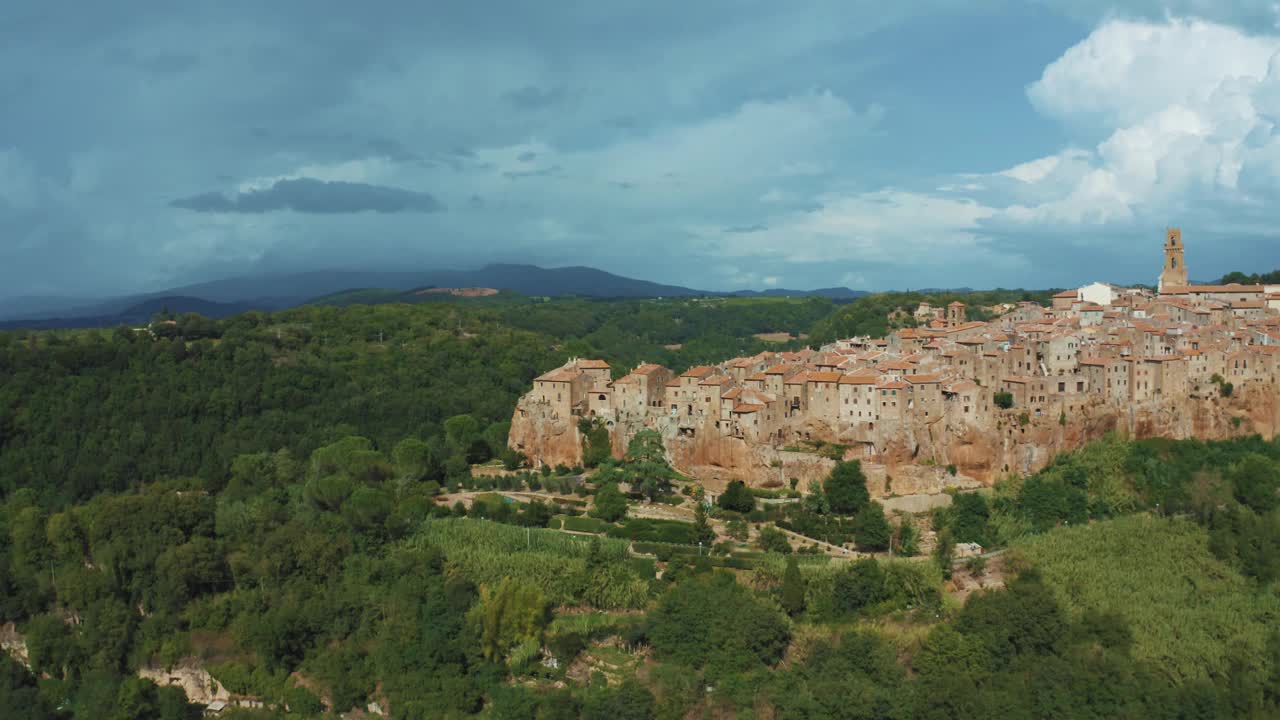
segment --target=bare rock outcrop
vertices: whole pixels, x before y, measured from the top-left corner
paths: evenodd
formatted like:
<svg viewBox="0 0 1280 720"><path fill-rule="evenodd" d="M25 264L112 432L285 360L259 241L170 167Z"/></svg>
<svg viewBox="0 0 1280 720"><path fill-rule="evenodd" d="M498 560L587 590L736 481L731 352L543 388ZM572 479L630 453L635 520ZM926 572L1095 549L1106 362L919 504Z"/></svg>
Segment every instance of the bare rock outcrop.
<svg viewBox="0 0 1280 720"><path fill-rule="evenodd" d="M553 412L547 404L537 402L527 396L521 398L513 415L509 439L510 447L543 464L554 466L562 464L571 467L582 463L582 439L577 426L577 418L567 415L561 416Z"/></svg>

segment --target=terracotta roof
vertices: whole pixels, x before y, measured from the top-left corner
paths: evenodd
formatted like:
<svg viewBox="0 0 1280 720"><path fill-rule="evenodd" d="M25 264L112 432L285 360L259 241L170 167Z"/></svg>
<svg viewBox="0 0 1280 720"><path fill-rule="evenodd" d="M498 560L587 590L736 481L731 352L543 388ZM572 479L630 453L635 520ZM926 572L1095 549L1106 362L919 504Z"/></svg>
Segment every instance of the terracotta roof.
<svg viewBox="0 0 1280 720"><path fill-rule="evenodd" d="M718 370L713 366L707 366L697 366L690 368L680 375L682 377L703 378L716 372Z"/></svg>
<svg viewBox="0 0 1280 720"><path fill-rule="evenodd" d="M1067 290L1055 294L1051 297L1058 298L1074 298L1078 297L1078 290Z"/></svg>
<svg viewBox="0 0 1280 720"><path fill-rule="evenodd" d="M744 379L747 381L758 381L762 382L766 380L766 376L764 372L759 372L749 376Z"/></svg>
<svg viewBox="0 0 1280 720"><path fill-rule="evenodd" d="M535 381L548 382L562 382L566 383L571 382L577 378L580 373L575 370L567 368L557 368L538 377Z"/></svg>
<svg viewBox="0 0 1280 720"><path fill-rule="evenodd" d="M577 367L581 369L609 369L610 365L606 361L595 359L581 359L577 361Z"/></svg>
<svg viewBox="0 0 1280 720"><path fill-rule="evenodd" d="M777 364L765 370L765 375L785 375L789 373L793 370L793 366L782 364Z"/></svg>
<svg viewBox="0 0 1280 720"><path fill-rule="evenodd" d="M875 375L847 374L842 376L840 380L840 384L859 385L875 385L878 379Z"/></svg>
<svg viewBox="0 0 1280 720"><path fill-rule="evenodd" d="M667 369L660 365L649 363L642 363L633 370L631 374L640 375L649 375L662 370Z"/></svg>
<svg viewBox="0 0 1280 720"><path fill-rule="evenodd" d="M735 399L742 393L742 389L736 387L727 391L723 394L721 396L722 399Z"/></svg>
<svg viewBox="0 0 1280 720"><path fill-rule="evenodd" d="M1197 285L1177 287L1171 287L1161 290L1161 294L1215 293L1230 292L1263 292L1265 288L1261 285L1228 284L1226 285Z"/></svg>
<svg viewBox="0 0 1280 720"><path fill-rule="evenodd" d="M841 373L829 371L816 371L807 373L807 382L829 382L836 383L840 382L843 376Z"/></svg>
<svg viewBox="0 0 1280 720"><path fill-rule="evenodd" d="M716 374L706 378L699 383L700 386L709 386L722 385L726 383L731 382L731 378L723 375Z"/></svg>
<svg viewBox="0 0 1280 720"><path fill-rule="evenodd" d="M903 378L908 382L914 385L928 384L932 384L940 382L940 378L935 375L907 375Z"/></svg>
<svg viewBox="0 0 1280 720"><path fill-rule="evenodd" d="M743 414L753 413L765 408L765 405L750 403L737 403L731 412Z"/></svg>

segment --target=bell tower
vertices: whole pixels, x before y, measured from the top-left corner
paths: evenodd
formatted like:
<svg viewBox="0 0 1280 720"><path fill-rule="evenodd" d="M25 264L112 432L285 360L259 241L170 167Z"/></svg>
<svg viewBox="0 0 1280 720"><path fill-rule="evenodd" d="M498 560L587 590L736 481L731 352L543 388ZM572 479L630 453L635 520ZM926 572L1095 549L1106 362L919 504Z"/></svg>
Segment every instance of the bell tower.
<svg viewBox="0 0 1280 720"><path fill-rule="evenodd" d="M1166 239L1164 245L1164 262L1159 281L1159 291L1163 292L1167 288L1188 286L1188 277L1184 259L1184 248L1182 242L1180 229L1171 228L1166 230Z"/></svg>

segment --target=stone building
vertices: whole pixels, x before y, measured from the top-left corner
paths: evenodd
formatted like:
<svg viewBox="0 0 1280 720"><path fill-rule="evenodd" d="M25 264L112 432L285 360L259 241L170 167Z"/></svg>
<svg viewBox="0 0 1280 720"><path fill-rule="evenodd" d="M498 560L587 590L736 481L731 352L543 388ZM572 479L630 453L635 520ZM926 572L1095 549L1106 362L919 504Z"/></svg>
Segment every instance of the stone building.
<svg viewBox="0 0 1280 720"><path fill-rule="evenodd" d="M1164 248L1164 262L1158 284L1159 291L1163 293L1165 288L1184 287L1188 285L1188 275L1184 260L1184 249L1182 242L1180 229L1171 228L1166 230L1166 238Z"/></svg>
<svg viewBox="0 0 1280 720"><path fill-rule="evenodd" d="M1097 283L1053 299L1054 310L1021 302L990 322L967 321L963 304L915 309L921 316L943 315L943 321L895 331L885 338L849 337L815 350L761 354L675 372L646 362L614 381L607 363L578 358L538 377L513 414L510 445L543 465L576 465L581 455L580 418L602 420L613 435L616 453L638 429L655 428L670 440L673 453L718 467L731 465L746 452L774 452L793 443L818 440L848 445L858 458L917 457L921 451L940 461L975 462L965 449L1000 426L1008 448L1042 420L1056 429L1058 419L1110 417L1089 427L1135 427L1140 418L1162 413L1179 427L1196 427L1204 415L1221 412L1220 404L1190 405L1217 401L1217 391L1207 386L1216 374L1262 403L1274 397L1280 366L1280 310L1268 302L1277 289L1243 285L1187 286L1180 231L1166 233L1162 288L1158 295ZM992 394L1003 391L1013 395L1012 408L996 407Z"/></svg>

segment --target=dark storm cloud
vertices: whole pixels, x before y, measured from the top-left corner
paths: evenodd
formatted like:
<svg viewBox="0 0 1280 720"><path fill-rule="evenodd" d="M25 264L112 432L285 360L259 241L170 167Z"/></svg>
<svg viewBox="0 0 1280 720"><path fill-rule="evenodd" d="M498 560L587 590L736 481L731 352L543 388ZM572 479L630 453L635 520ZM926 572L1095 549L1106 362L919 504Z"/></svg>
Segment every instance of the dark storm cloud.
<svg viewBox="0 0 1280 720"><path fill-rule="evenodd" d="M193 69L199 62L199 57L194 54L183 52L159 52L147 55L141 55L131 48L111 48L105 52L105 58L109 62L136 68L155 75L178 74Z"/></svg>
<svg viewBox="0 0 1280 720"><path fill-rule="evenodd" d="M314 214L335 214L369 212L384 213L415 212L432 212L443 210L443 205L430 194L393 187L341 181L326 181L307 178L278 180L269 188L230 195L214 192L205 193L172 201L171 206L198 212L219 213L261 213L286 210Z"/></svg>
<svg viewBox="0 0 1280 720"><path fill-rule="evenodd" d="M402 144L396 140L385 138L372 138L367 143L368 148L374 152L396 162L415 163L420 163L424 162L423 158L418 154L409 150Z"/></svg>
<svg viewBox="0 0 1280 720"><path fill-rule="evenodd" d="M541 110L564 102L568 97L568 92L564 87L542 88L535 86L526 86L516 90L509 91L503 94L502 99L510 105L516 108L526 110Z"/></svg>
<svg viewBox="0 0 1280 720"><path fill-rule="evenodd" d="M504 177L511 179L519 179L541 177L548 177L557 175L561 172L561 168L558 164L547 168L527 170L528 171L507 171L503 173Z"/></svg>

